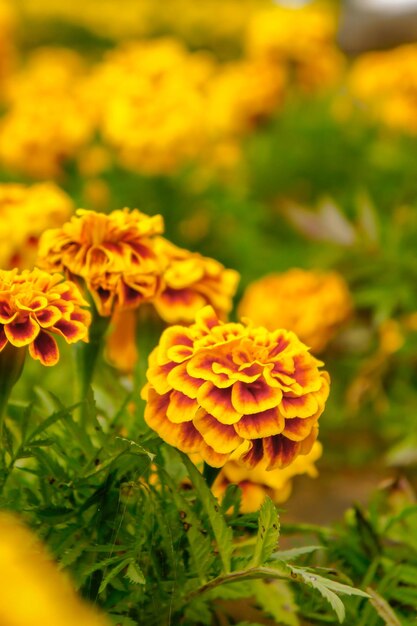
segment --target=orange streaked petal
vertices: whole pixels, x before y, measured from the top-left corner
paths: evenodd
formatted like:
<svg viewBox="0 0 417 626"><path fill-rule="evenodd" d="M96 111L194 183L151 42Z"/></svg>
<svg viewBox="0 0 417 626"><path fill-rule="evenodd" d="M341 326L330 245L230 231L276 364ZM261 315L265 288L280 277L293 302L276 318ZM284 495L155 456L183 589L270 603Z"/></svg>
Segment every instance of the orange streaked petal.
<svg viewBox="0 0 417 626"><path fill-rule="evenodd" d="M309 393L300 397L291 397L283 396L280 407L282 415L286 418L306 418L312 416L317 412L319 405L313 393Z"/></svg>
<svg viewBox="0 0 417 626"><path fill-rule="evenodd" d="M0 323L6 324L10 323L15 320L19 313L11 308L8 302L0 301Z"/></svg>
<svg viewBox="0 0 417 626"><path fill-rule="evenodd" d="M57 321L61 319L62 315L61 311L57 307L53 306L50 306L40 311L36 312L36 319L42 328L48 328L54 325Z"/></svg>
<svg viewBox="0 0 417 626"><path fill-rule="evenodd" d="M237 412L243 415L254 414L276 407L280 402L282 398L282 393L280 389L269 387L267 383L262 379L250 384L246 384L239 381L235 382L232 389L232 403Z"/></svg>
<svg viewBox="0 0 417 626"><path fill-rule="evenodd" d="M318 418L315 416L311 417L305 418L295 418L286 420L285 424L285 428L283 432L284 436L293 441L302 441L308 437L312 429L316 423Z"/></svg>
<svg viewBox="0 0 417 626"><path fill-rule="evenodd" d="M166 329L161 336L157 356L157 360L160 365L163 365L171 360L180 363L189 358L193 353L193 341L191 331L179 325L175 325ZM168 352L172 349L174 350L168 356Z"/></svg>
<svg viewBox="0 0 417 626"><path fill-rule="evenodd" d="M192 399L197 398L199 388L204 382L203 380L194 378L188 374L187 367L187 363L183 362L170 371L167 377L167 381L172 388L183 393Z"/></svg>
<svg viewBox="0 0 417 626"><path fill-rule="evenodd" d="M226 388L232 386L234 381L222 368L220 372L215 370L221 369L215 366L219 363L219 357L215 352L203 351L196 354L187 362L187 370L190 376L212 382L219 388Z"/></svg>
<svg viewBox="0 0 417 626"><path fill-rule="evenodd" d="M150 366L147 371L147 378L151 385L154 387L158 394L162 395L169 392L172 388L172 387L168 380L168 376L171 371L176 367L176 363L168 363L162 366L156 365Z"/></svg>
<svg viewBox="0 0 417 626"><path fill-rule="evenodd" d="M7 336L6 335L4 331L4 328L1 324L0 327L0 352L2 351L8 342Z"/></svg>
<svg viewBox="0 0 417 626"><path fill-rule="evenodd" d="M206 411L212 415L222 423L226 425L234 424L242 418L241 414L237 413L232 404L231 399L231 388L219 389L212 383L208 381L203 383L198 391L197 398L198 402Z"/></svg>
<svg viewBox="0 0 417 626"><path fill-rule="evenodd" d="M34 341L40 332L40 328L37 322L29 316L24 321L20 322L15 321L4 326L5 333L10 343L16 347L21 347L29 344Z"/></svg>
<svg viewBox="0 0 417 626"><path fill-rule="evenodd" d="M254 439L267 437L279 434L283 432L285 425L285 419L280 413L278 407L276 407L251 415L246 415L234 426L237 433L245 439Z"/></svg>
<svg viewBox="0 0 417 626"><path fill-rule="evenodd" d="M219 468L223 466L228 460L230 455L226 454L222 454L214 451L211 447L204 442L202 442L199 448L199 454L204 461L209 465L213 467Z"/></svg>
<svg viewBox="0 0 417 626"><path fill-rule="evenodd" d="M41 331L33 342L29 346L29 352L32 358L40 361L44 366L53 366L59 361L59 352L57 344L54 338L46 332Z"/></svg>
<svg viewBox="0 0 417 626"><path fill-rule="evenodd" d="M72 343L76 342L85 338L87 334L87 329L85 325L78 322L61 319L54 325L52 330L60 335L65 338L68 343Z"/></svg>
<svg viewBox="0 0 417 626"><path fill-rule="evenodd" d="M241 457L241 461L248 467L252 469L256 467L260 463L261 463L264 457L263 444L263 439L256 439L251 442L251 446Z"/></svg>
<svg viewBox="0 0 417 626"><path fill-rule="evenodd" d="M176 424L192 421L198 409L198 403L193 399L191 399L179 391L173 390L170 395L170 401L167 410L167 416L170 421Z"/></svg>
<svg viewBox="0 0 417 626"><path fill-rule="evenodd" d="M298 455L300 451L301 443L292 441L282 435L278 435L273 437L265 438L263 441L264 452L265 458L268 464L266 470L272 470L278 468L282 469L290 464Z"/></svg>
<svg viewBox="0 0 417 626"><path fill-rule="evenodd" d="M229 454L234 450L242 443L242 439L237 435L233 426L222 424L211 415L202 410L197 415L193 423L202 436L207 445L209 445L216 452L222 454Z"/></svg>

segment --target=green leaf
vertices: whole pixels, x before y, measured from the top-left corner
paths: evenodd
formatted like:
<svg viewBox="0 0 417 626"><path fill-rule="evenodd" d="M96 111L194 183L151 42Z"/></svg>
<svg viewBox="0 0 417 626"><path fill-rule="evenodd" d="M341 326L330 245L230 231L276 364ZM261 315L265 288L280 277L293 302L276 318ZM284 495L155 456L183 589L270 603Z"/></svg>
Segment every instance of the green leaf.
<svg viewBox="0 0 417 626"><path fill-rule="evenodd" d="M126 573L125 577L128 578L131 583L144 585L147 582L142 571L137 563L132 561L129 565Z"/></svg>
<svg viewBox="0 0 417 626"><path fill-rule="evenodd" d="M114 578L126 567L130 564L130 559L125 559L109 571L103 579L100 585L98 593L101 594L106 588L110 581Z"/></svg>
<svg viewBox="0 0 417 626"><path fill-rule="evenodd" d="M188 471L191 480L205 510L207 514L216 540L219 553L223 566L223 571L226 573L230 572L231 564L231 557L233 549L233 534L231 528L228 527L216 499L207 485L203 477L195 466L185 454L179 453Z"/></svg>
<svg viewBox="0 0 417 626"><path fill-rule="evenodd" d="M393 610L386 600L373 589L368 587L367 591L370 597L370 602L373 606L381 618L384 622L385 626L403 626L395 614Z"/></svg>
<svg viewBox="0 0 417 626"><path fill-rule="evenodd" d="M306 570L302 568L292 567L292 571L296 578L299 577L301 581L317 590L330 604L335 612L340 622L344 621L345 615L345 609L343 603L336 594L337 593L348 595L355 595L367 598L370 596L365 592L356 588L324 578L317 574Z"/></svg>
<svg viewBox="0 0 417 626"><path fill-rule="evenodd" d="M273 552L277 545L279 537L279 520L276 508L272 500L268 496L264 501L260 510L258 521L258 530L257 541L255 547L254 555L252 561L252 566L255 567L266 562Z"/></svg>
<svg viewBox="0 0 417 626"><path fill-rule="evenodd" d="M309 554L317 550L325 550L324 546L308 546L304 547L295 548L283 551L278 551L274 553L270 556L269 560L277 560L286 562L291 561L297 558L306 554Z"/></svg>
<svg viewBox="0 0 417 626"><path fill-rule="evenodd" d="M251 589L252 593L255 597L257 605L258 605L281 626L299 626L299 620L297 616L297 608L291 591L288 585L285 581L276 580L272 582L267 582L261 580L251 581Z"/></svg>

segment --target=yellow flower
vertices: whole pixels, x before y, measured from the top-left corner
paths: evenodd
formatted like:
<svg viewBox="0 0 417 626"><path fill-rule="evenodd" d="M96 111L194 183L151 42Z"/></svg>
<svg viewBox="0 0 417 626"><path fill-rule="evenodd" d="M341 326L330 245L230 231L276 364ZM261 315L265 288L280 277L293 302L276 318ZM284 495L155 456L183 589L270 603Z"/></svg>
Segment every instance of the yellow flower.
<svg viewBox="0 0 417 626"><path fill-rule="evenodd" d="M228 485L233 484L239 485L242 491L242 498L240 510L243 513L258 511L267 495L277 504L285 502L290 496L292 489L292 480L296 475L305 474L311 477L316 477L318 473L314 463L319 459L322 453L322 446L317 440L308 454L298 456L288 467L267 471L265 461L253 469L249 469L239 462L231 460L226 463L217 477L212 487L212 491L218 498L222 497Z"/></svg>
<svg viewBox="0 0 417 626"><path fill-rule="evenodd" d="M205 307L197 316L195 324L189 327L173 326L165 330L158 345L150 355L147 376L148 383L141 394L147 401L145 420L166 442L187 453L199 453L205 462L216 467L222 467L232 454L250 468L264 462L268 470L289 465L299 454L308 454L318 434L318 419L323 411L329 391L329 378L327 372L318 370L322 363L309 354L308 349L292 332L284 330L268 331L264 328L253 327L248 323L221 323L211 307Z"/></svg>
<svg viewBox="0 0 417 626"><path fill-rule="evenodd" d="M155 251L164 266L162 291L152 300L157 312L163 320L171 324L180 322L191 323L195 318L198 311L206 305L211 305L219 316L224 320L232 307L232 299L236 290L239 277L235 270L225 269L223 265L217 261L178 247L162 237L157 237L155 241Z"/></svg>
<svg viewBox="0 0 417 626"><path fill-rule="evenodd" d="M285 80L285 74L281 65L269 63L262 60L245 60L227 64L220 68L210 83L208 93L208 110L210 129L214 138L249 132L255 128L259 123L276 110L283 99Z"/></svg>
<svg viewBox="0 0 417 626"><path fill-rule="evenodd" d="M249 24L246 41L247 54L253 58L268 60L274 63L285 63L289 73L289 79L306 90L314 90L333 83L339 78L343 67L343 58L336 46L335 39L337 24L336 15L327 8L312 4L301 8L275 7L256 13Z"/></svg>
<svg viewBox="0 0 417 626"><path fill-rule="evenodd" d="M105 142L115 149L123 165L130 169L148 174L170 173L199 154L206 140L206 115L203 88L212 70L212 64L205 54L189 54L177 41L168 39L128 43L112 51L96 71L91 80L90 87L91 99L96 101L98 124Z"/></svg>
<svg viewBox="0 0 417 626"><path fill-rule="evenodd" d="M362 55L353 64L349 78L350 92L368 112L371 116L390 127L412 133L417 133L417 112L415 104L417 96L417 44L403 46L389 51L374 52Z"/></svg>
<svg viewBox="0 0 417 626"><path fill-rule="evenodd" d="M81 340L88 341L88 327L90 323L90 313L83 308L87 305L73 282L63 280L62 276L57 274L51 275L35 267L33 271L23 270L20 274L17 270L5 271L0 269L0 353L10 344L16 348L28 347L30 356L48 366L55 365L59 359L59 350L53 334L63 337L67 343L73 343Z"/></svg>
<svg viewBox="0 0 417 626"><path fill-rule="evenodd" d="M73 203L67 194L52 183L41 183L30 186L3 182L0 186L0 267L4 269L11 269L15 267L24 268L32 267L36 259L38 239L45 230L62 224L70 217L73 211Z"/></svg>
<svg viewBox="0 0 417 626"><path fill-rule="evenodd" d="M50 271L62 271L72 279L83 279L93 298L99 314L103 316L109 316L116 310L134 308L143 302L153 299L160 288L161 276L161 268L160 263L153 249L153 237L163 231L163 221L160 215L150 217L135 209L131 211L127 209L114 211L109 215L79 209L74 217L60 228L47 231L42 236L39 246L39 263Z"/></svg>
<svg viewBox="0 0 417 626"><path fill-rule="evenodd" d="M13 515L1 511L0 516L0 561L2 565L0 579L0 622L2 626L75 626L109 626L109 621L94 608L86 604L77 596L70 581L64 573L60 572L39 540Z"/></svg>
<svg viewBox="0 0 417 626"><path fill-rule="evenodd" d="M294 331L313 351L318 352L324 349L337 330L350 316L352 309L351 297L347 286L342 276L335 272L317 272L295 268L283 273L268 275L249 285L244 294L239 306L240 315L250 317L254 323L262 325L271 330L284 327Z"/></svg>
<svg viewBox="0 0 417 626"><path fill-rule="evenodd" d="M64 163L75 155L79 149L89 141L93 132L92 118L83 94L82 82L83 78L79 57L70 51L57 49L48 49L35 52L25 69L13 79L9 87L9 105L0 125L0 159L4 166L37 178L47 178L56 177L62 174Z"/></svg>

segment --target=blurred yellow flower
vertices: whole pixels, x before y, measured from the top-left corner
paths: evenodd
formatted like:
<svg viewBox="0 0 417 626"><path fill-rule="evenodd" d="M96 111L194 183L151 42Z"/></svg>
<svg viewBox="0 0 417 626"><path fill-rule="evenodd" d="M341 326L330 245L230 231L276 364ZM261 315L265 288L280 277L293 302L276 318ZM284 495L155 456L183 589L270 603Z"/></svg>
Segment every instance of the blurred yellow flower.
<svg viewBox="0 0 417 626"><path fill-rule="evenodd" d="M74 52L64 49L47 48L35 51L22 71L12 78L8 87L8 106L5 114L0 123L0 160L4 167L38 178L47 178L56 177L62 174L64 164L69 159L74 157L78 150L90 140L93 130L92 119L87 102L83 95L83 65L79 56Z"/></svg>
<svg viewBox="0 0 417 626"><path fill-rule="evenodd" d="M90 313L83 307L87 306L75 284L64 280L60 274L51 275L35 267L33 271L23 270L20 274L17 269L9 271L0 270L0 353L10 344L16 348L28 348L30 356L47 366L55 365L59 359L59 350L53 334L63 337L68 344L80 341L88 341L88 330L91 320Z"/></svg>
<svg viewBox="0 0 417 626"><path fill-rule="evenodd" d="M116 150L122 164L129 169L150 174L171 172L199 154L206 140L206 115L203 89L212 69L212 63L207 55L187 52L178 41L166 39L127 43L109 53L107 57L96 69L90 81L90 100L96 103L96 116L104 141Z"/></svg>
<svg viewBox="0 0 417 626"><path fill-rule="evenodd" d="M352 66L349 78L349 85L351 94L358 102L372 117L390 127L414 134L417 134L417 44L402 46L392 50L368 53L359 57Z"/></svg>
<svg viewBox="0 0 417 626"><path fill-rule="evenodd" d="M2 566L0 577L0 622L2 626L75 626L110 626L110 621L78 597L69 579L64 573L60 572L44 547L34 534L27 529L16 516L5 512L0 512L0 561Z"/></svg>
<svg viewBox="0 0 417 626"><path fill-rule="evenodd" d="M135 209L131 211L128 209L113 211L110 215L79 209L74 217L60 228L48 230L42 235L39 245L39 262L46 270L63 272L70 278L76 280L83 279L87 288L90 292L100 315L109 316L116 310L134 308L143 302L153 299L160 289L161 279L161 263L154 251L153 237L163 232L163 221L160 215L148 216Z"/></svg>
<svg viewBox="0 0 417 626"><path fill-rule="evenodd" d="M336 272L322 272L293 268L281 274L270 274L249 285L246 290L239 305L239 315L251 318L255 324L263 325L271 331L280 328L287 328L295 332L301 340L316 352L323 350L339 328L351 315L352 302L348 287L342 276Z"/></svg>
<svg viewBox="0 0 417 626"><path fill-rule="evenodd" d="M237 461L231 460L224 465L212 486L212 490L218 499L222 497L228 485L237 484L242 489L241 513L247 513L254 512L259 510L266 496L268 496L277 504L285 502L290 496L292 489L292 479L297 475L305 474L313 478L318 477L318 472L314 463L322 456L322 446L317 440L308 454L298 456L288 467L267 471L265 461L253 469L249 469Z"/></svg>
<svg viewBox="0 0 417 626"><path fill-rule="evenodd" d="M337 26L337 21L335 13L327 7L312 3L300 8L293 8L278 6L256 13L249 24L247 33L246 44L247 55L251 58L269 60L269 62L284 64L288 72L288 80L307 90L316 90L332 84L339 79L344 65L343 56L337 48L335 39Z"/></svg>
<svg viewBox="0 0 417 626"><path fill-rule="evenodd" d="M208 305L197 315L196 322L189 327L173 326L165 330L158 345L150 355L147 376L148 383L141 394L146 399L145 420L166 442L187 453L198 453L210 465L221 468L232 456L252 468L264 463L268 470L287 466L300 454L307 454L311 449L318 434L318 420L324 409L329 391L329 375L318 370L322 363L309 354L307 347L291 331L279 330L270 333L264 328L256 328L250 324L222 323Z"/></svg>
<svg viewBox="0 0 417 626"><path fill-rule="evenodd" d="M73 211L73 202L67 194L52 183L40 183L29 186L11 183L2 183L0 187L0 268L4 269L21 268L31 268L35 262L39 237L47 229L61 225L70 217Z"/></svg>

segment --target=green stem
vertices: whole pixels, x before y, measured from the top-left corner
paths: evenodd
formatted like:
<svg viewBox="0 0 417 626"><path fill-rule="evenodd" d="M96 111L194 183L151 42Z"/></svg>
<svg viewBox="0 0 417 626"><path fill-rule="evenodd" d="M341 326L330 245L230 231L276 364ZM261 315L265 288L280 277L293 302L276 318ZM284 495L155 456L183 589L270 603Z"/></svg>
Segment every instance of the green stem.
<svg viewBox="0 0 417 626"><path fill-rule="evenodd" d="M22 373L26 354L26 347L15 347L9 341L0 353L0 464L1 470L5 469L6 461L5 463L4 427L8 402L13 388Z"/></svg>
<svg viewBox="0 0 417 626"><path fill-rule="evenodd" d="M88 410L86 402L88 394L94 375L97 363L102 350L103 341L110 322L110 317L103 317L99 315L93 301L91 304L92 321L89 333L89 343L80 343L75 346L76 350L76 357L77 375L79 383L79 398L83 403L80 409L80 421L84 428L87 426Z"/></svg>
<svg viewBox="0 0 417 626"><path fill-rule="evenodd" d="M215 468L211 466L204 462L203 475L209 488L211 488L216 478L220 472L222 468Z"/></svg>

